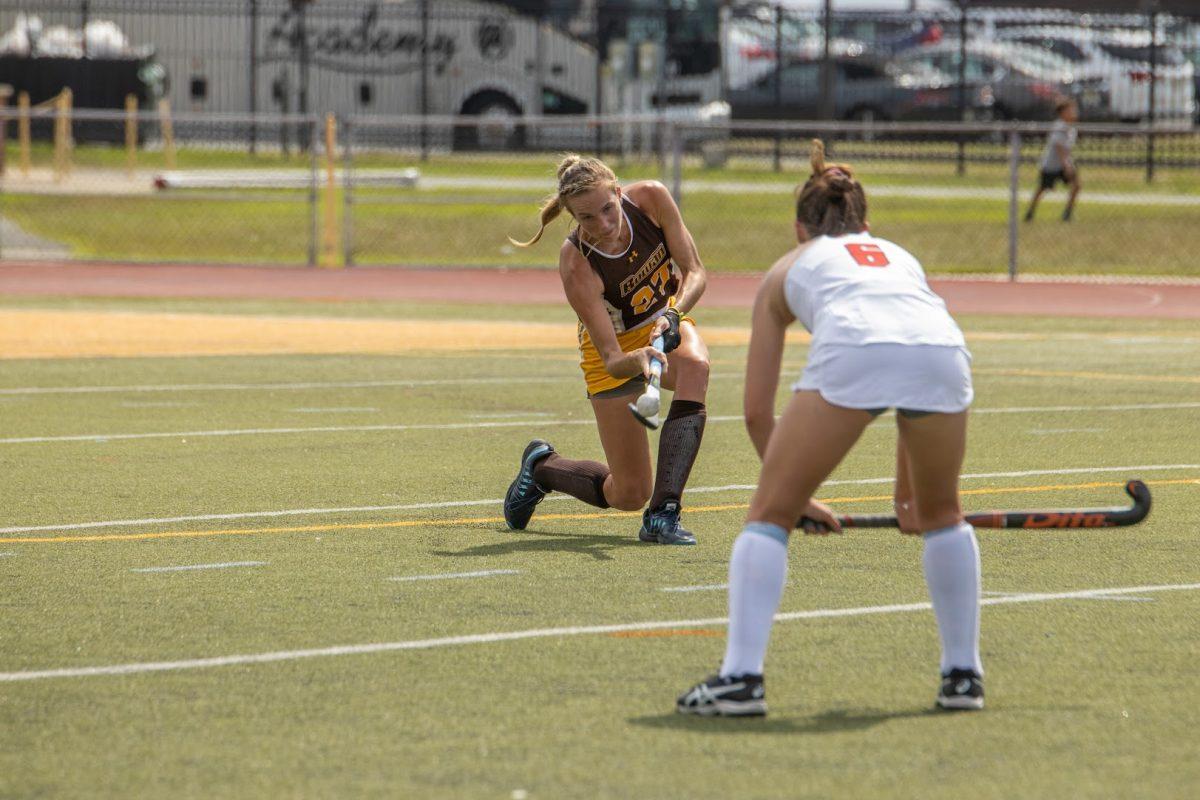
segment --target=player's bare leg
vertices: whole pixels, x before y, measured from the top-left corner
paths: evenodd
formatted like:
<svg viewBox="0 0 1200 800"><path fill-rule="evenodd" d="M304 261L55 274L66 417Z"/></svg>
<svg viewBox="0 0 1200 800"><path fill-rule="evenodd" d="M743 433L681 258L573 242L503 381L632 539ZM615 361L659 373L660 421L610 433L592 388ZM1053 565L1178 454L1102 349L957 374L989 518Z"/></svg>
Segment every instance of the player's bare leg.
<svg viewBox="0 0 1200 800"><path fill-rule="evenodd" d="M1071 220L1074 207L1082 186L1077 174L1074 174L1069 185L1069 192L1067 202L1061 219L1065 222Z"/></svg>
<svg viewBox="0 0 1200 800"><path fill-rule="evenodd" d="M1029 206L1024 216L1024 221L1029 222L1033 220L1036 212L1037 205L1047 189L1039 187L1035 192L1031 198Z"/></svg>
<svg viewBox="0 0 1200 800"><path fill-rule="evenodd" d="M906 457L909 483L915 508L916 525L923 535L923 567L942 643L941 670L942 681L937 700L939 706L950 709L978 709L983 707L982 667L979 652L979 630L981 585L979 551L973 527L963 520L959 501L958 482L966 444L967 415L966 411L956 414L930 414L918 417L896 416L900 439L900 457Z"/></svg>
<svg viewBox="0 0 1200 800"><path fill-rule="evenodd" d="M593 399L592 403L607 463L565 458L547 442L535 438L525 449L517 477L509 487L504 504L505 521L510 529L524 530L536 507L549 491L560 491L596 507L636 510L643 506L651 492L651 475L646 430L629 414L627 405L632 395Z"/></svg>
<svg viewBox="0 0 1200 800"><path fill-rule="evenodd" d="M651 495L652 477L647 430L628 411L628 403L636 394L625 396L602 398L593 398L591 402L596 419L598 432L610 472L603 484L604 495L611 507L627 511L640 510Z"/></svg>
<svg viewBox="0 0 1200 800"><path fill-rule="evenodd" d="M677 700L677 711L704 715L748 716L766 714L763 664L773 619L781 599L787 575L787 537L812 495L853 446L872 419L870 412L831 405L816 392L796 392L771 436L759 482L744 529L734 543L729 572L729 627L726 653L719 673L692 687Z"/></svg>

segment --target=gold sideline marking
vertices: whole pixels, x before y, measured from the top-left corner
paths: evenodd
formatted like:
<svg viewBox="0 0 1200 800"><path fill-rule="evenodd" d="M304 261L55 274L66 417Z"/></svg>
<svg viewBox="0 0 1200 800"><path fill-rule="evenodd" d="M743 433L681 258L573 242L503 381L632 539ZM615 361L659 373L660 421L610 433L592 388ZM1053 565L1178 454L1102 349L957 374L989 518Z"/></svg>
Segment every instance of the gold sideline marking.
<svg viewBox="0 0 1200 800"><path fill-rule="evenodd" d="M398 528L442 527L504 524L503 516L446 519L431 518L377 522L328 524L252 528L167 531L122 534L71 535L36 537L14 537L0 538L0 543L51 543L117 541L137 541L157 539L244 535L301 533ZM1125 482L1104 482L1008 487L987 487L960 491L960 495L982 495L1045 492L1112 487L1124 487ZM538 521L579 520L641 516L641 512L610 511L602 512L539 514ZM688 514L707 513L748 509L749 503L728 504L688 507ZM867 496L820 498L822 502L833 504L891 500L891 494ZM1146 481L1148 486L1187 485L1200 485L1200 478Z"/></svg>

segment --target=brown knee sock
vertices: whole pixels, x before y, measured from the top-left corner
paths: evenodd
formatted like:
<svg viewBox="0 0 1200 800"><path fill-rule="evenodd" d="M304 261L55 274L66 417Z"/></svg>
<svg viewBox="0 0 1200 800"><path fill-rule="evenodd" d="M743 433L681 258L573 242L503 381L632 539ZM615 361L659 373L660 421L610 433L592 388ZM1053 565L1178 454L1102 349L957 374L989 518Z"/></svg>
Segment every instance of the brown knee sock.
<svg viewBox="0 0 1200 800"><path fill-rule="evenodd" d="M706 421L706 406L697 401L673 400L667 417L663 424L660 436L654 490L649 505L649 509L656 509L667 500L679 502L700 446Z"/></svg>
<svg viewBox="0 0 1200 800"><path fill-rule="evenodd" d="M565 458L553 451L535 465L532 475L538 486L545 490L561 491L586 503L601 508L608 508L609 504L604 496L603 487L605 480L611 472L606 465L593 461L578 461Z"/></svg>

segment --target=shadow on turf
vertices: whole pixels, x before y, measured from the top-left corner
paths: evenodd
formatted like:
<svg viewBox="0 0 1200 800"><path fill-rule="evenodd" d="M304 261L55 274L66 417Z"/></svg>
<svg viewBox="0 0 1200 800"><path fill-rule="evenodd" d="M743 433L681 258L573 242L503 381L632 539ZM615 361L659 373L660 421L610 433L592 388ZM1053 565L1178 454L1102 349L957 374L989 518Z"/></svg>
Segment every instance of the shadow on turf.
<svg viewBox="0 0 1200 800"><path fill-rule="evenodd" d="M931 706L927 708L890 712L834 710L808 717L790 718L745 718L741 719L714 717L708 718L672 713L655 716L630 718L632 724L644 727L719 734L751 733L770 734L826 734L860 730L897 719L930 717L943 715L947 713Z"/></svg>
<svg viewBox="0 0 1200 800"><path fill-rule="evenodd" d="M470 547L460 551L438 550L432 551L433 555L456 557L469 556L496 556L520 553L563 552L589 555L598 560L613 560L608 552L620 547L638 546L643 547L654 547L640 541L635 535L572 534L557 532L525 530L519 533L515 539ZM503 533L512 533L504 529L499 530Z"/></svg>

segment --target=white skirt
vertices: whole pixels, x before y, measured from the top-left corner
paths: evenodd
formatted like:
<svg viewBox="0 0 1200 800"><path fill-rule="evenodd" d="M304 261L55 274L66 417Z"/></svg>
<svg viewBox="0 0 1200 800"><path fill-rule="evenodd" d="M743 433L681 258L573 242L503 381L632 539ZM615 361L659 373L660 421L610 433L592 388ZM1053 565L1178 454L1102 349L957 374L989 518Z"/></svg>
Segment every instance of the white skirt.
<svg viewBox="0 0 1200 800"><path fill-rule="evenodd" d="M966 410L974 399L970 369L971 355L965 347L933 345L910 345L882 343L861 345L814 345L800 379L792 385L792 390L816 390L829 403L847 408L870 410L892 408L923 412L956 413Z"/></svg>

